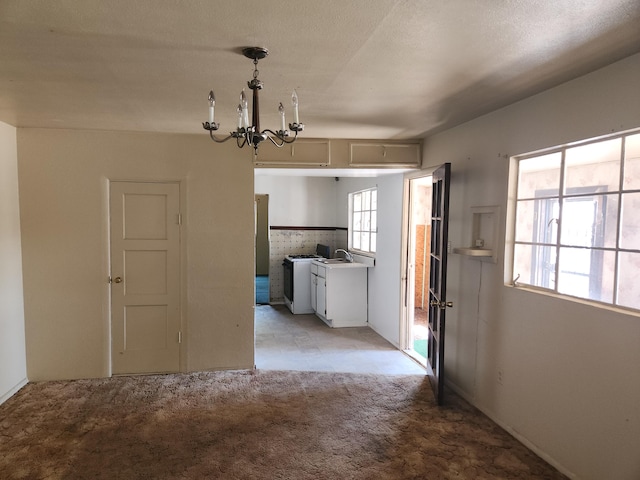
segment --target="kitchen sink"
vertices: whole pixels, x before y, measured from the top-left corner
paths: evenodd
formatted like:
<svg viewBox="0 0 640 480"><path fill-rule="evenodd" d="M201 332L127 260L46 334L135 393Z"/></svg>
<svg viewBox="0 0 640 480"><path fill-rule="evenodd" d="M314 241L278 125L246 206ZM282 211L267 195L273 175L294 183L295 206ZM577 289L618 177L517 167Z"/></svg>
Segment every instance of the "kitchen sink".
<svg viewBox="0 0 640 480"><path fill-rule="evenodd" d="M351 263L353 262L348 262L346 259L342 258L336 258L332 259L326 259L318 260L322 263L327 264L336 264L347 263Z"/></svg>

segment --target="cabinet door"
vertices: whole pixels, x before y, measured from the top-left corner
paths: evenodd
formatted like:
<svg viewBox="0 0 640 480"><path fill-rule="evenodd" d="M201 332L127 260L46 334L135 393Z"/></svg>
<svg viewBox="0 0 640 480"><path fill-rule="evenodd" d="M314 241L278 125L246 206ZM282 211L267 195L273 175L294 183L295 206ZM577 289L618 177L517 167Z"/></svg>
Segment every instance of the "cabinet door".
<svg viewBox="0 0 640 480"><path fill-rule="evenodd" d="M401 166L410 167L418 167L421 161L420 152L420 144L414 143L350 143L350 166L370 167L383 166L390 166L397 167Z"/></svg>
<svg viewBox="0 0 640 480"><path fill-rule="evenodd" d="M313 274L311 274L311 307L315 313L317 311L317 275Z"/></svg>
<svg viewBox="0 0 640 480"><path fill-rule="evenodd" d="M261 143L257 157L253 157L255 166L266 165L294 165L317 166L327 166L331 164L331 156L330 141L325 139L300 139L293 143L278 148L268 141Z"/></svg>
<svg viewBox="0 0 640 480"><path fill-rule="evenodd" d="M326 304L327 306L326 295L326 279L318 276L317 279L317 296L316 300L317 304L317 313L318 313L328 319L327 313L327 309Z"/></svg>

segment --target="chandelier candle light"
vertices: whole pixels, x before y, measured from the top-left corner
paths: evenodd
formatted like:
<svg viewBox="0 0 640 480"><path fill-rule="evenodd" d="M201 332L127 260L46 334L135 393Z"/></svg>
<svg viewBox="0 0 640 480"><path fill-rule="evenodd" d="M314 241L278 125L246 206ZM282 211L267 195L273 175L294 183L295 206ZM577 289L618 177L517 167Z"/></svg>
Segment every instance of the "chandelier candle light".
<svg viewBox="0 0 640 480"><path fill-rule="evenodd" d="M209 104L208 121L203 123L203 128L209 131L212 140L219 143L225 142L231 138L235 138L239 148L249 145L254 148L256 155L258 147L262 141L268 140L278 147L292 143L297 139L298 133L304 130L304 124L299 122L298 97L295 89L292 94L293 122L288 125L290 130L286 130L285 111L282 103L279 104L278 111L280 115L280 129L276 132L268 129L260 130L259 107L259 90L263 88L263 82L258 79L259 72L257 68L258 60L265 58L268 54L268 49L260 47L249 47L242 50L244 56L253 60L254 65L253 80L246 83L253 92L253 98L252 121L250 125L249 120L248 103L244 88L240 95L240 102L236 109L238 117L237 130L232 132L226 137L220 140L216 138L213 133L219 129L220 124L215 123L215 98L213 90L208 95ZM295 136L290 136L293 131Z"/></svg>

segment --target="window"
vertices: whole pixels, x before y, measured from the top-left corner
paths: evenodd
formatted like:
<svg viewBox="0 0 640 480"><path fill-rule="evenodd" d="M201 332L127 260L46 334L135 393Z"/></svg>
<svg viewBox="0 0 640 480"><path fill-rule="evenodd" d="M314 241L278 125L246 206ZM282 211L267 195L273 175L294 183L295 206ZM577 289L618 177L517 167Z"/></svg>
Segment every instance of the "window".
<svg viewBox="0 0 640 480"><path fill-rule="evenodd" d="M640 310L640 290L635 283L640 271L640 129L628 133L550 150L543 153L515 157L512 165L517 169L514 236L512 277L515 283L552 291L561 294L633 309Z"/></svg>
<svg viewBox="0 0 640 480"><path fill-rule="evenodd" d="M377 229L377 188L369 189L349 194L349 249L368 255L373 255L376 251Z"/></svg>

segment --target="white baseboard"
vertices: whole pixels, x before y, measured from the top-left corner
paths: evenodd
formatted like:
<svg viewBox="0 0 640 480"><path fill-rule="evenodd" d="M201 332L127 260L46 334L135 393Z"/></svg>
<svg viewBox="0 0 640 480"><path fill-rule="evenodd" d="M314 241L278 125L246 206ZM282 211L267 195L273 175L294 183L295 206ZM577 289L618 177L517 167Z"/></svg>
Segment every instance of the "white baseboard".
<svg viewBox="0 0 640 480"><path fill-rule="evenodd" d="M513 437L549 464L571 479L576 479L577 475L569 471L537 446L524 437L516 431L509 425L506 424L499 419L491 412L476 404L475 400L466 392L457 385L449 381L445 381L446 386L452 389L457 394L480 411Z"/></svg>
<svg viewBox="0 0 640 480"><path fill-rule="evenodd" d="M21 380L15 385L6 392L1 395L0 396L0 405L1 405L16 393L28 383L28 379L26 377Z"/></svg>

